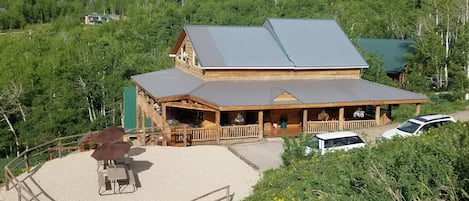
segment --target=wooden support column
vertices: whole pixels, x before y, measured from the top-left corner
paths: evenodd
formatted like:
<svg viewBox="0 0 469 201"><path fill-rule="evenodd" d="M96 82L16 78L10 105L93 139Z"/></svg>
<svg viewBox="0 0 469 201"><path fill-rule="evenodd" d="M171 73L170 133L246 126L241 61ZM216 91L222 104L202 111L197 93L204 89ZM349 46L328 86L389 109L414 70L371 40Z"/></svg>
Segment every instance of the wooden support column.
<svg viewBox="0 0 469 201"><path fill-rule="evenodd" d="M381 117L380 110L381 112L380 105L376 105L375 112L375 117L376 125L381 125L382 123L380 120L380 115Z"/></svg>
<svg viewBox="0 0 469 201"><path fill-rule="evenodd" d="M160 123L160 126L164 127L165 123L166 122L167 122L166 105L167 104L163 103L161 105L161 114L162 118L160 119L162 119Z"/></svg>
<svg viewBox="0 0 469 201"><path fill-rule="evenodd" d="M263 111L258 111L258 137L260 140L263 139L263 134L264 136L263 130L264 132L263 123Z"/></svg>
<svg viewBox="0 0 469 201"><path fill-rule="evenodd" d="M167 146L168 144L168 140L171 140L171 132L170 128L166 127L165 124L166 126L165 122L167 122L166 117L167 119L166 109L166 105L167 104L163 103L161 105L161 117L162 117L160 122L159 122L160 124L162 136L163 136L162 143L163 146ZM169 128L169 132L168 134L168 130Z"/></svg>
<svg viewBox="0 0 469 201"><path fill-rule="evenodd" d="M342 130L344 129L344 120L345 122L344 113L344 107L340 107L339 110L339 128L337 129Z"/></svg>
<svg viewBox="0 0 469 201"><path fill-rule="evenodd" d="M137 139L139 147L140 146L144 146L145 144L146 125L144 124L146 124L145 111L141 111L141 128L142 132L139 132L137 135Z"/></svg>
<svg viewBox="0 0 469 201"><path fill-rule="evenodd" d="M151 119L150 124L150 130L151 128L150 132L151 132L150 136L150 140L152 145L156 145L157 144L156 141L156 136L154 124L153 119Z"/></svg>
<svg viewBox="0 0 469 201"><path fill-rule="evenodd" d="M420 109L421 105L422 104L418 103L416 105L416 110L415 115L418 116L420 115Z"/></svg>
<svg viewBox="0 0 469 201"><path fill-rule="evenodd" d="M221 128L220 125L221 112L219 111L215 111L215 125L217 126L217 130L216 139L217 143L220 143Z"/></svg>
<svg viewBox="0 0 469 201"><path fill-rule="evenodd" d="M303 115L302 128L302 132L306 131L307 122L308 116L308 110L306 109L303 110Z"/></svg>
<svg viewBox="0 0 469 201"><path fill-rule="evenodd" d="M138 104L138 100L137 102L136 118L136 125L135 132L137 135L137 137L140 129L141 113L141 108Z"/></svg>

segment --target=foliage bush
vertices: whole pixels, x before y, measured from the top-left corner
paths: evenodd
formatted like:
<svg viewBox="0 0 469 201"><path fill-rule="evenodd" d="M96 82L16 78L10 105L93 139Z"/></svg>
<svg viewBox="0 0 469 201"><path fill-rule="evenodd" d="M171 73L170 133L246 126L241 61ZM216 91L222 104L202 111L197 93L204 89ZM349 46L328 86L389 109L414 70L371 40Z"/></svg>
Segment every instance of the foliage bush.
<svg viewBox="0 0 469 201"><path fill-rule="evenodd" d="M345 152L341 151L325 154L324 156L316 155L306 158L302 155L298 155L298 150L303 138L286 139L284 158L287 162L285 166L278 169L265 172L263 179L254 186L254 193L245 200L381 200L469 200L469 129L466 123L459 122L442 127L430 130L423 135L418 137L399 138L363 148L355 149Z"/></svg>

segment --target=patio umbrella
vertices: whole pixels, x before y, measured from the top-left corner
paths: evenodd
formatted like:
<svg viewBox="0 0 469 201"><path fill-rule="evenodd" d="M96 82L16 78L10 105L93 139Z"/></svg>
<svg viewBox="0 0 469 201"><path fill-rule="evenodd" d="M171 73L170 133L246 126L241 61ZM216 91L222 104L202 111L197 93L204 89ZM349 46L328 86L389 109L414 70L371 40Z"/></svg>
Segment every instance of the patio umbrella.
<svg viewBox="0 0 469 201"><path fill-rule="evenodd" d="M93 141L96 143L107 143L118 142L122 142L122 138L125 133L124 129L121 127L110 127L105 129L93 136Z"/></svg>
<svg viewBox="0 0 469 201"><path fill-rule="evenodd" d="M103 146L101 146L94 150L93 154L91 156L97 160L115 160L120 159L124 157L124 155L128 153L131 145L125 142L116 142L114 143L103 144Z"/></svg>

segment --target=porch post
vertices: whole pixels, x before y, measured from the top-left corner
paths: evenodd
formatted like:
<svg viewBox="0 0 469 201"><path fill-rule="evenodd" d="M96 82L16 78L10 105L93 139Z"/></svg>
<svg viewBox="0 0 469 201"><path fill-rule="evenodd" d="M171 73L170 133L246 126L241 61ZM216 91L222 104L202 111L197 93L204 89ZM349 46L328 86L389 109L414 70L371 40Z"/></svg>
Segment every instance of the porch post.
<svg viewBox="0 0 469 201"><path fill-rule="evenodd" d="M138 144L141 145L145 146L145 136L147 131L145 130L147 130L146 121L145 111L143 111L142 114L143 119L142 120L142 127L143 131L140 135L140 139L138 140Z"/></svg>
<svg viewBox="0 0 469 201"><path fill-rule="evenodd" d="M161 105L161 115L162 117L160 123L161 130L163 138L162 140L162 144L163 146L167 146L168 144L168 140L172 139L171 138L171 132L170 128L166 127L165 124L167 116L166 115L166 105L167 104L163 103ZM169 129L169 133L166 132L168 132L168 128ZM169 134L169 137L168 135Z"/></svg>
<svg viewBox="0 0 469 201"><path fill-rule="evenodd" d="M160 126L161 125L163 128L165 124L166 120L167 121L166 117L167 119L166 109L166 105L167 104L163 103L161 105L162 118Z"/></svg>
<svg viewBox="0 0 469 201"><path fill-rule="evenodd" d="M303 115L302 128L302 132L305 132L306 130L308 115L308 110L306 109L303 110Z"/></svg>
<svg viewBox="0 0 469 201"><path fill-rule="evenodd" d="M220 137L221 133L219 132L221 132L220 123L220 111L215 111L215 123L217 127L217 131L216 138L217 143L220 143Z"/></svg>
<svg viewBox="0 0 469 201"><path fill-rule="evenodd" d="M375 117L376 125L381 125L380 116L381 116L380 111L380 105L376 105L375 112Z"/></svg>
<svg viewBox="0 0 469 201"><path fill-rule="evenodd" d="M146 124L145 120L146 120L145 116L145 112L143 111L141 111L141 128L142 132L138 132L137 137L138 145L140 146L145 145L144 139L145 137L145 133L146 127L145 122Z"/></svg>
<svg viewBox="0 0 469 201"><path fill-rule="evenodd" d="M344 128L344 107L340 107L339 110L339 130L343 130Z"/></svg>
<svg viewBox="0 0 469 201"><path fill-rule="evenodd" d="M157 144L156 140L156 136L154 124L153 120L151 118L150 125L151 129L150 140L152 143L152 145L156 145Z"/></svg>
<svg viewBox="0 0 469 201"><path fill-rule="evenodd" d="M138 135L140 129L141 113L141 108L138 104L138 100L137 102L136 113L136 122L135 133Z"/></svg>
<svg viewBox="0 0 469 201"><path fill-rule="evenodd" d="M259 139L263 139L263 133L264 135L263 130L264 132L263 123L263 111L261 110L259 111L258 112L258 137Z"/></svg>
<svg viewBox="0 0 469 201"><path fill-rule="evenodd" d="M421 104L419 103L417 103L416 106L416 110L415 114L416 116L420 115L420 108Z"/></svg>

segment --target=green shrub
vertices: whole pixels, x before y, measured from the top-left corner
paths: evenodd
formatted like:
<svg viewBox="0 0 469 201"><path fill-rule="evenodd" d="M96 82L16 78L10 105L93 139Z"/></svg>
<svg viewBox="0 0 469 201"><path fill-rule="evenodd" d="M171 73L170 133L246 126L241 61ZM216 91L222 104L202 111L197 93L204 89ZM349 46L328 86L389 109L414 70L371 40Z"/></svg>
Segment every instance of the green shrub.
<svg viewBox="0 0 469 201"><path fill-rule="evenodd" d="M265 172L264 176L260 182L254 186L254 193L244 200L375 200L468 200L469 184L469 129L466 123L459 122L435 129L431 129L423 135L416 137L398 138L363 148L355 149L346 152L340 151L331 153L327 153L323 156L316 155L307 157L298 153L304 136L292 139L285 138L286 149L290 148L285 154L288 164L281 168Z"/></svg>

